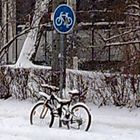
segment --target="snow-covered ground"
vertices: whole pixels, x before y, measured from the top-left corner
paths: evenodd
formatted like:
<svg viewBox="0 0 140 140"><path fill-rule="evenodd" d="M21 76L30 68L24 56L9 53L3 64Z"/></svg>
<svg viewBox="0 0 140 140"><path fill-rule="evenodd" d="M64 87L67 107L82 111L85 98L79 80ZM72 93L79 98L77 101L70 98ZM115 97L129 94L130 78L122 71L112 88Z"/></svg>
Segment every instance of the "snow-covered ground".
<svg viewBox="0 0 140 140"><path fill-rule="evenodd" d="M42 127L36 126L31 126L29 123L29 115L31 108L35 104L28 100L24 101L21 101L11 98L7 100L0 100L0 140L139 140L140 138L140 108L131 110L124 108L121 109L116 107L103 107L99 108L93 105L94 104L89 104L93 117L92 124L90 131L87 132L74 130L68 130L65 128L58 128L56 124L53 128Z"/></svg>

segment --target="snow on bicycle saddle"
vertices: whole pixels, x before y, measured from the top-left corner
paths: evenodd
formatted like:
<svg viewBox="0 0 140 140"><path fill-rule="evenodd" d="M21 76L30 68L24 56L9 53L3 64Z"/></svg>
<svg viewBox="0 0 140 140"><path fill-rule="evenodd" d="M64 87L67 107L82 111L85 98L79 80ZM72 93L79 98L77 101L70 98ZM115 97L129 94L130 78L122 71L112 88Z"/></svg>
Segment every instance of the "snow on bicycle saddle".
<svg viewBox="0 0 140 140"><path fill-rule="evenodd" d="M76 89L69 91L69 95L70 94L74 96L79 96L80 94L80 92Z"/></svg>

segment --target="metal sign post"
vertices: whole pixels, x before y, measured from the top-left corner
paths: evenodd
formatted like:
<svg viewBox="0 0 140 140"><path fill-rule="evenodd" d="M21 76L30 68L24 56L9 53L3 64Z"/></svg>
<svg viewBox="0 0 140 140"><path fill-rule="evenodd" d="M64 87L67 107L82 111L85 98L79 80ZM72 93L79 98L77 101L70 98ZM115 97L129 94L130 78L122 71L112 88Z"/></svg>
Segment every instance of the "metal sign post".
<svg viewBox="0 0 140 140"><path fill-rule="evenodd" d="M65 60L66 62L65 57L65 51L64 53L65 49L64 40L64 35L62 34L60 34L60 70L61 68L60 73L60 96L62 99L63 95L62 97L63 91L64 88L65 90L65 83L66 71Z"/></svg>
<svg viewBox="0 0 140 140"><path fill-rule="evenodd" d="M66 77L66 55L64 42L65 34L69 33L73 28L75 23L75 16L74 12L72 8L66 4L62 4L60 5L55 9L53 19L53 25L56 30L56 31L60 33L60 57L59 55L60 61L60 65L61 69L60 76L60 95L62 99L63 89L65 89Z"/></svg>

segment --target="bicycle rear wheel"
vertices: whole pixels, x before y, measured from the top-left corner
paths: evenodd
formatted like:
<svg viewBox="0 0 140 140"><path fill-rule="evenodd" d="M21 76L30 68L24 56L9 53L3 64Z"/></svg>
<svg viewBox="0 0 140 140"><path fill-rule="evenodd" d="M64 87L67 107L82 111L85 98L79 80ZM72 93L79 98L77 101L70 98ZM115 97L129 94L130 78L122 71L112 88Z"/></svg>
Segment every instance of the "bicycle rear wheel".
<svg viewBox="0 0 140 140"><path fill-rule="evenodd" d="M78 104L71 108L73 109L71 109L72 117L70 123L69 122L70 128L72 128L82 130L88 131L91 124L91 115L87 107L84 105L80 103L81 104Z"/></svg>
<svg viewBox="0 0 140 140"><path fill-rule="evenodd" d="M32 111L31 109L30 118L30 123L31 125L46 126L52 127L54 119L54 117L50 108L51 107L47 107L49 106L45 105L43 101L38 103L33 107Z"/></svg>

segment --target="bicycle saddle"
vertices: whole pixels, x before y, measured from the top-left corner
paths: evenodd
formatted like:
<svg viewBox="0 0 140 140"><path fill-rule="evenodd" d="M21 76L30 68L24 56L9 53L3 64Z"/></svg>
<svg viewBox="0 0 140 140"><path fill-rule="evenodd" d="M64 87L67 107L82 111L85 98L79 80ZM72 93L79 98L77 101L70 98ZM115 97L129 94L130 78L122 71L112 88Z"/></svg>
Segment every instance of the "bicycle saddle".
<svg viewBox="0 0 140 140"><path fill-rule="evenodd" d="M80 94L80 92L76 89L69 91L69 94L73 96L79 96Z"/></svg>

